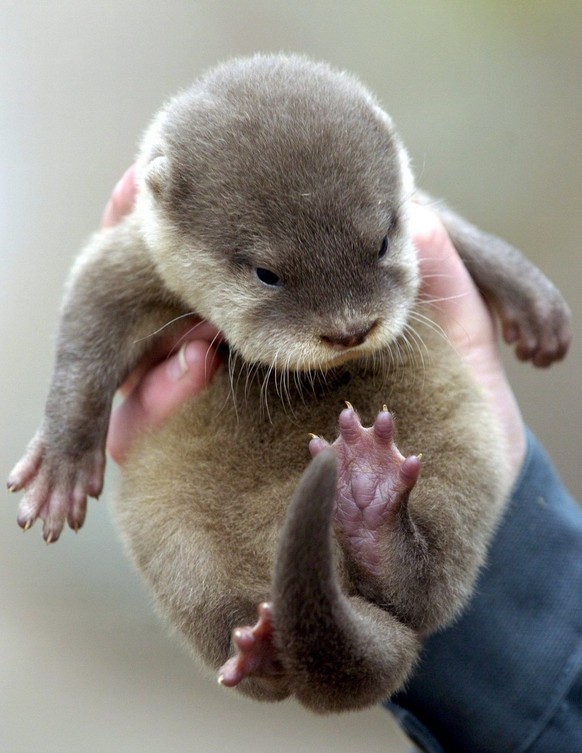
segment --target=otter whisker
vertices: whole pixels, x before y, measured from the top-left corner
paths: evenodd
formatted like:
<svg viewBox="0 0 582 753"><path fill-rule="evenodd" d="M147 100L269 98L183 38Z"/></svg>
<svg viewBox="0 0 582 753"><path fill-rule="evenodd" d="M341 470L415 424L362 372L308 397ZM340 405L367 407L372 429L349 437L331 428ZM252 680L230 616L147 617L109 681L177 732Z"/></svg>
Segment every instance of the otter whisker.
<svg viewBox="0 0 582 753"><path fill-rule="evenodd" d="M468 296L468 291L448 296L440 296L430 297L425 294L421 295L420 299L423 304L431 306L435 306L440 303L450 302L452 301L464 299Z"/></svg>
<svg viewBox="0 0 582 753"><path fill-rule="evenodd" d="M291 367L290 365L291 357L288 353L284 369L282 372L282 391L284 396L284 400L288 406L289 412L294 421L296 419L296 414L291 395L290 378L291 380Z"/></svg>
<svg viewBox="0 0 582 753"><path fill-rule="evenodd" d="M180 315L172 319L154 331L144 336L133 341L134 345L147 339L155 336L178 321L184 318L192 316L198 316L197 312L192 311ZM195 329L203 323L203 320L201 320L180 339L177 344L181 342L184 336Z"/></svg>
<svg viewBox="0 0 582 753"><path fill-rule="evenodd" d="M249 394L251 388L256 376L258 375L258 371L259 367L257 363L253 363L247 366L246 371L246 375L244 391L245 402L248 402Z"/></svg>
<svg viewBox="0 0 582 753"><path fill-rule="evenodd" d="M409 319L412 321L416 321L446 340L447 336L446 332L442 326L431 317L426 315L420 309L414 309L409 314Z"/></svg>
<svg viewBox="0 0 582 753"><path fill-rule="evenodd" d="M261 407L264 402L264 409L269 423L272 423L272 418L269 406L268 397L268 385L274 370L275 370L275 365L279 357L279 350L277 350L266 372L261 385L260 398ZM277 387L276 380L275 378L275 387ZM261 408L261 413L263 414Z"/></svg>
<svg viewBox="0 0 582 753"><path fill-rule="evenodd" d="M205 355L204 364L204 369L205 381L208 373L208 362L209 356L216 342L220 337L220 333L217 333L213 338L208 345Z"/></svg>
<svg viewBox="0 0 582 753"><path fill-rule="evenodd" d="M414 362L417 363L419 359L423 369L425 368L424 355L429 355L429 351L422 337L411 324L407 324L404 332L405 341L409 347L410 354Z"/></svg>
<svg viewBox="0 0 582 753"><path fill-rule="evenodd" d="M233 350L229 348L228 363L228 367L229 385L230 389L229 391L232 398L233 405L238 422L238 412L234 379L235 371L237 363L237 358Z"/></svg>

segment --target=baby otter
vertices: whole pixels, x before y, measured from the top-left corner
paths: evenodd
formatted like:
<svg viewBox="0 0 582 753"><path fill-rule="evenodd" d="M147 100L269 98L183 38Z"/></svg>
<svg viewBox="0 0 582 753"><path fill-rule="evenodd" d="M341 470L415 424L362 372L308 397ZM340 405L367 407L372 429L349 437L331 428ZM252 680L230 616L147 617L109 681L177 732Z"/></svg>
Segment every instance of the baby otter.
<svg viewBox="0 0 582 753"><path fill-rule="evenodd" d="M397 691L411 671L423 638L455 617L467 601L509 489L504 446L478 388L459 359L430 322L419 298L419 272L409 229L409 202L430 200L416 190L405 151L389 118L359 81L300 56L257 56L220 64L160 110L145 137L136 168L140 190L135 209L120 225L96 234L76 262L66 292L58 340L56 365L43 424L7 481L11 490L27 489L17 519L25 530L40 516L46 541L56 541L66 521L76 530L84 523L87 496L98 496L102 486L105 438L114 392L158 336L190 312L207 319L224 333L229 365L217 373L208 389L157 432L140 439L128 460L116 506L121 531L134 560L152 588L159 606L196 654L220 673L221 681L259 699L276 700L291 695L319 713L363 708ZM464 261L501 320L506 340L515 343L518 356L543 367L566 354L569 338L569 312L558 292L516 249L480 231L444 207L439 211ZM310 442L311 463L305 448L307 431L317 432Z"/></svg>

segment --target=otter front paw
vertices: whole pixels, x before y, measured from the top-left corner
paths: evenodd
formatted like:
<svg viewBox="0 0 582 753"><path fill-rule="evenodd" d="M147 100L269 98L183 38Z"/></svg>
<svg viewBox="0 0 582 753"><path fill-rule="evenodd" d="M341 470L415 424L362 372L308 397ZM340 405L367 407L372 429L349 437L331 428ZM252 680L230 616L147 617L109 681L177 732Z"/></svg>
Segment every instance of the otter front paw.
<svg viewBox="0 0 582 753"><path fill-rule="evenodd" d="M560 360L566 355L571 341L571 313L558 291L548 284L544 297L540 296L538 300L525 302L506 296L494 302L501 320L503 335L506 342L515 346L515 354L522 361L530 360L536 367L547 367L555 361Z"/></svg>
<svg viewBox="0 0 582 753"><path fill-rule="evenodd" d="M339 457L338 486L335 515L335 526L337 535L358 568L369 576L378 577L382 575L382 554L379 541L393 528L400 529L408 524L407 501L420 473L420 458L413 455L406 458L399 452L394 442L393 418L386 408L380 412L371 428L364 428L350 404L339 416L340 435L332 445ZM313 457L328 445L324 440L314 437L309 445Z"/></svg>
<svg viewBox="0 0 582 753"><path fill-rule="evenodd" d="M47 543L55 542L59 537L66 521L73 530L77 531L83 524L86 514L87 496L97 497L102 490L105 459L104 452L101 448L72 455L52 451L50 445L41 429L30 443L24 456L16 465L9 476L7 483L9 491L15 492L25 488L25 495L19 506L17 522L26 532L38 517L44 521L43 536Z"/></svg>
<svg viewBox="0 0 582 753"><path fill-rule="evenodd" d="M258 622L253 626L236 627L231 638L237 653L225 663L219 671L218 682L227 687L234 687L247 677L275 677L283 675L283 668L276 656L276 651L273 641L273 633L272 610L270 603L262 603L258 609Z"/></svg>

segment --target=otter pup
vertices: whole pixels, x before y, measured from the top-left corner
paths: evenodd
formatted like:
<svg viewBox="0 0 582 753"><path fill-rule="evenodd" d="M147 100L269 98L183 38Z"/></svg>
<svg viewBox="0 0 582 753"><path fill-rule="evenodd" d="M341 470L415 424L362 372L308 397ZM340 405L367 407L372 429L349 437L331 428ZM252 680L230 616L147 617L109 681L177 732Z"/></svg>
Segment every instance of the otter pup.
<svg viewBox="0 0 582 753"><path fill-rule="evenodd" d="M96 234L76 262L66 292L58 340L56 365L43 423L7 482L11 490L27 489L17 519L25 530L40 516L46 541L56 541L66 521L76 530L84 523L87 496L98 496L102 486L105 438L114 391L160 334L190 312L209 320L224 333L228 366L217 373L208 389L157 432L138 441L127 463L116 505L120 529L136 564L153 589L159 607L198 656L220 673L221 681L259 699L274 700L291 695L318 713L363 708L395 692L409 675L424 636L453 619L467 601L508 492L505 450L478 388L459 359L430 322L419 298L419 274L408 222L409 202L430 200L416 191L406 153L388 116L355 78L297 56L257 56L220 65L162 108L145 136L137 165L139 193L134 211L119 225ZM478 285L500 316L506 340L515 343L518 356L543 366L565 355L569 339L568 309L552 284L517 251L441 207L446 226ZM311 463L305 448L307 431L317 432L309 444Z"/></svg>

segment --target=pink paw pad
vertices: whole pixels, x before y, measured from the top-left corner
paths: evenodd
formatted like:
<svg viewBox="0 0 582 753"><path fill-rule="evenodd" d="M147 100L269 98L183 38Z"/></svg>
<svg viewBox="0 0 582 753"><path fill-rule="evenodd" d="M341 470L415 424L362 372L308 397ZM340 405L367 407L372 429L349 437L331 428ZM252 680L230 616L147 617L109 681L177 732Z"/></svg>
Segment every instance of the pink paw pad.
<svg viewBox="0 0 582 753"><path fill-rule="evenodd" d="M400 453L394 442L394 428L392 416L386 408L379 412L372 427L368 428L363 427L357 414L350 405L340 413L339 428L340 435L332 445L339 457L338 484L335 517L336 532L351 553L356 562L369 572L374 573L379 561L378 538L397 517L398 512L405 511L409 495L419 477L421 465L419 457L412 455L406 458ZM328 445L324 440L314 437L309 445L313 457Z"/></svg>

